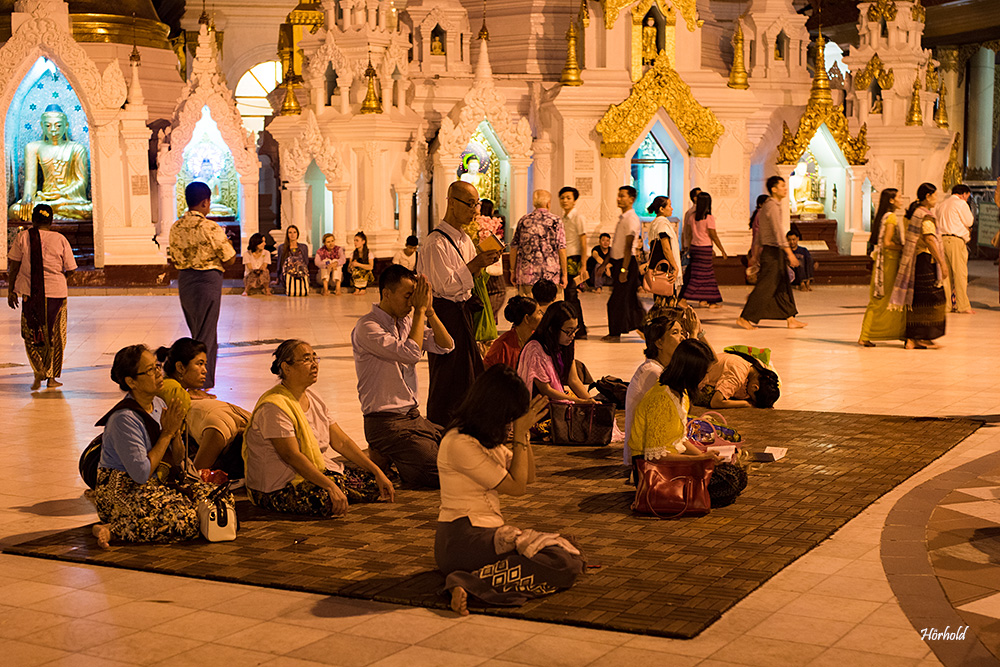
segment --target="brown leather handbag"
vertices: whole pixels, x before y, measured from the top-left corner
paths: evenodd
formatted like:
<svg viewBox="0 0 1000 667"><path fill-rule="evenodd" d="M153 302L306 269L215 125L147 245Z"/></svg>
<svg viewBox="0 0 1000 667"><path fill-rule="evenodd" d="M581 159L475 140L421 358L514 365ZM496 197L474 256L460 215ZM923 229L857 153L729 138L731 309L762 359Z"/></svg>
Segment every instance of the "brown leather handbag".
<svg viewBox="0 0 1000 667"><path fill-rule="evenodd" d="M632 510L638 513L653 515L660 518L670 519L688 516L702 516L708 513L711 507L708 484L715 466L714 459L706 457L684 457L691 460L668 459L648 461L637 459L638 484Z"/></svg>
<svg viewBox="0 0 1000 667"><path fill-rule="evenodd" d="M646 272L643 281L643 288L648 292L656 296L669 297L674 295L674 275L670 270L669 263L662 261L655 267L650 267Z"/></svg>

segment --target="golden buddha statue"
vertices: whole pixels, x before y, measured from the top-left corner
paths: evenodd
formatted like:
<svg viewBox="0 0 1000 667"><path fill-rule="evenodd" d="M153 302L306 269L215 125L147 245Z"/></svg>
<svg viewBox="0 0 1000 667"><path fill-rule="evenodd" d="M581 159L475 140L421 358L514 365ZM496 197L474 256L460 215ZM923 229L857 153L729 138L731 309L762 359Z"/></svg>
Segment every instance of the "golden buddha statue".
<svg viewBox="0 0 1000 667"><path fill-rule="evenodd" d="M647 17L644 25L642 29L642 58L643 64L652 64L657 55L657 29L655 25L655 21L653 17Z"/></svg>
<svg viewBox="0 0 1000 667"><path fill-rule="evenodd" d="M209 217L232 217L235 215L233 210L221 202L221 191L220 180L209 159L205 157L202 161L199 171L194 180L200 181L208 185L211 191L211 208L209 213Z"/></svg>
<svg viewBox="0 0 1000 667"><path fill-rule="evenodd" d="M59 105L49 105L41 115L42 140L29 142L25 147L24 170L24 181L21 198L9 207L8 216L11 220L30 221L35 204L46 204L52 207L55 219L74 220L92 220L92 203L87 197L89 170L87 151L83 145L68 139L69 124L67 116ZM37 180L40 167L43 179L40 189Z"/></svg>
<svg viewBox="0 0 1000 667"><path fill-rule="evenodd" d="M826 210L824 204L818 201L819 191L819 183L815 173L809 173L807 162L800 162L789 179L789 185L793 195L793 213L804 214L823 214Z"/></svg>
<svg viewBox="0 0 1000 667"><path fill-rule="evenodd" d="M444 47L440 36L435 35L432 39L431 46L431 55L445 55Z"/></svg>
<svg viewBox="0 0 1000 667"><path fill-rule="evenodd" d="M879 115L883 113L883 98L880 96L875 96L873 100L870 111L871 114L879 114Z"/></svg>

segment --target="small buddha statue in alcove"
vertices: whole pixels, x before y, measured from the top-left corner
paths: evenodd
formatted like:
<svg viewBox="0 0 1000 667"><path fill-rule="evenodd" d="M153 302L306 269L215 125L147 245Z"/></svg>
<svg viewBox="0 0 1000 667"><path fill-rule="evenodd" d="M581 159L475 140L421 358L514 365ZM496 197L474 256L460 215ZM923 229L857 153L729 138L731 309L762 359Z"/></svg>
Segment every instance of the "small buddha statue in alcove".
<svg viewBox="0 0 1000 667"><path fill-rule="evenodd" d="M643 64L652 64L658 54L657 43L658 31L653 17L650 16L645 19L645 24L642 29L642 56Z"/></svg>
<svg viewBox="0 0 1000 667"><path fill-rule="evenodd" d="M441 38L437 35L432 36L431 49L431 55L445 55L444 47Z"/></svg>

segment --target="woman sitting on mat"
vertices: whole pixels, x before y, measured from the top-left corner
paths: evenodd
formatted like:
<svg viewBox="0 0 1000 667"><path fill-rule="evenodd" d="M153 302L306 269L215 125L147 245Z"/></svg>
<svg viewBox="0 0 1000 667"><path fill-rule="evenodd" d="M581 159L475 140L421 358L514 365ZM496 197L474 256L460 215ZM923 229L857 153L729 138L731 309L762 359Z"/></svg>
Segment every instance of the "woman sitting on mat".
<svg viewBox="0 0 1000 667"><path fill-rule="evenodd" d="M309 344L293 339L284 341L275 349L271 372L280 377L282 381L260 397L252 414L244 439L243 455L246 468L247 495L255 505L271 511L325 517L344 516L350 503L384 501L393 502L394 488L383 473L335 422L324 401L311 387L318 379L319 359ZM339 453L357 467L347 467L333 458Z"/></svg>
<svg viewBox="0 0 1000 667"><path fill-rule="evenodd" d="M511 329L498 337L491 345L487 353L483 358L484 368L488 368L493 365L503 363L516 370L522 348L534 332L542 317L543 312L537 301L531 298L515 295L509 299L504 309L504 316L513 325Z"/></svg>
<svg viewBox="0 0 1000 667"><path fill-rule="evenodd" d="M242 459L242 444L243 434L251 414L242 408L218 399L200 389L204 384L207 371L206 345L191 338L180 338L170 348L162 347L156 351L157 360L163 365L166 376L158 396L169 404L175 397L187 407L186 420L188 455L192 457L194 469L219 469L225 471L230 479L243 479L244 467Z"/></svg>
<svg viewBox="0 0 1000 667"><path fill-rule="evenodd" d="M108 548L111 539L129 542L170 542L194 539L201 533L196 509L198 501L204 499L218 487L198 481L184 481L184 494L176 486L167 482L175 468L183 464L185 453L180 434L185 414L181 401L175 399L168 405L156 395L163 385L162 369L153 352L143 345L133 345L118 351L112 364L111 377L127 395L96 424L104 427L96 487L86 495L94 502L101 522L93 527L93 532L102 548ZM233 497L227 493L225 499L232 507Z"/></svg>
<svg viewBox="0 0 1000 667"><path fill-rule="evenodd" d="M687 422L692 398L698 394L699 386L713 361L714 354L708 345L698 340L684 340L677 345L668 364L660 376L657 384L649 390L636 408L627 442L626 449L630 454L632 464L639 458L650 460L675 458L679 456L700 456L715 457L715 454L705 454L687 440Z"/></svg>
<svg viewBox="0 0 1000 667"><path fill-rule="evenodd" d="M581 379L574 358L574 343L579 321L575 307L563 301L558 301L549 306L532 336L521 352L518 364L518 373L533 395L540 394L551 400L571 401L577 403L594 403ZM571 389L567 393L566 384Z"/></svg>
<svg viewBox="0 0 1000 667"><path fill-rule="evenodd" d="M485 371L474 383L456 415L451 428L442 439L438 455L441 501L435 544L435 558L438 568L446 577L445 590L450 591L452 609L463 616L468 614L468 594L488 605L518 606L530 599L570 587L585 569L585 560L577 548L559 535L505 525L498 495L524 496L535 477L535 461L528 433L545 412L547 401L543 395L532 399L523 382L509 367L499 364ZM501 584L493 576L500 570L509 574L520 571L517 581L507 577ZM513 431L512 451L503 445Z"/></svg>
<svg viewBox="0 0 1000 667"><path fill-rule="evenodd" d="M771 408L780 396L779 381L777 374L757 359L743 352L724 352L718 355L701 382L698 393L694 394L692 400L697 405L714 409L750 407Z"/></svg>

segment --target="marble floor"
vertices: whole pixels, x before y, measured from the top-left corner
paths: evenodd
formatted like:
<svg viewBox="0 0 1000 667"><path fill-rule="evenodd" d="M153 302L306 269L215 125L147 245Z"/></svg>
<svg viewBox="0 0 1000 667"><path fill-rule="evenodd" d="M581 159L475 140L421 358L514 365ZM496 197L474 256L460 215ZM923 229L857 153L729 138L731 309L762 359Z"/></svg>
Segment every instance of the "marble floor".
<svg viewBox="0 0 1000 667"><path fill-rule="evenodd" d="M474 615L463 619L437 611L0 555L0 657L9 665L233 664L240 665L545 665L573 667L587 665L920 665L957 664L920 635L924 620L905 615L884 567L887 517L901 499L920 484L1000 449L998 432L988 425L867 509L828 540L755 591L697 639L681 641ZM806 329L794 332L776 325L748 333L733 326L748 287L724 287L725 308L704 312L709 340L717 347L737 343L771 347L784 385L778 408L923 416L1000 415L1000 384L991 347L1000 323L995 265L975 261L970 293L978 314L950 316L940 350L905 351L896 343L865 350L855 345L867 296L865 287L824 287L796 295ZM76 470L80 450L98 431L91 425L121 396L108 377L114 351L129 343L165 344L187 333L175 295L71 296L64 388L30 393L31 373L25 362L16 313L9 310L0 322L0 402L4 433L0 444L0 546L96 520ZM376 293L300 299L224 296L220 330L221 350L217 391L221 398L249 407L274 378L267 372L274 338L300 337L315 345L323 361L318 388L336 408L341 426L360 441L363 434L348 334L357 318L369 309ZM629 377L643 354L639 339L630 335L618 344L603 343L604 295L583 296L591 338L578 344L577 353L595 373ZM426 364L417 371L426 390ZM994 506L984 520L1000 521Z"/></svg>

